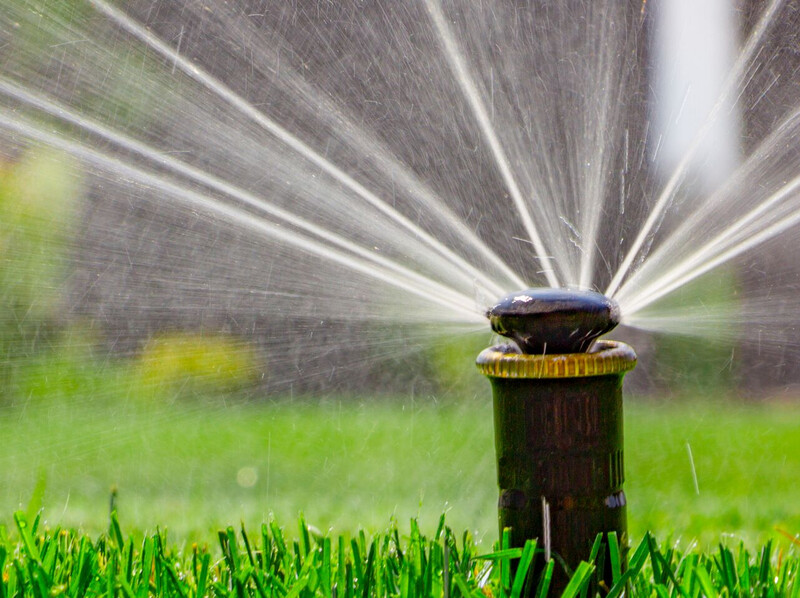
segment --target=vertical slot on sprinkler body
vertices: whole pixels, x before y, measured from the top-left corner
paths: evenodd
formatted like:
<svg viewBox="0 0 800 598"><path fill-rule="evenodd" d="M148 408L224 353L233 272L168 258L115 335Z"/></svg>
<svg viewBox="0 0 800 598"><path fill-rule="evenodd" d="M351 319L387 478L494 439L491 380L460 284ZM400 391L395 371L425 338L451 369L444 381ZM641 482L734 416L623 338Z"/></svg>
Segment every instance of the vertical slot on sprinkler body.
<svg viewBox="0 0 800 598"><path fill-rule="evenodd" d="M494 419L498 480L500 493L498 505L500 531L510 527L512 546L522 546L527 539L537 538L542 552L535 561L533 572L535 577L544 568L544 541L548 537L550 552L573 570L581 560L587 560L596 535L616 532L623 558L627 548L626 500L623 489L624 475L622 386L623 374L634 367L637 358L629 346L614 341L598 341L591 352L554 355L529 355L510 351L507 346L491 347L478 356L478 367L491 381L494 400ZM551 588L559 592L567 583L566 573L557 563ZM601 576L607 587L611 586L609 559L602 553L605 562ZM549 517L544 516L545 506L549 511Z"/></svg>

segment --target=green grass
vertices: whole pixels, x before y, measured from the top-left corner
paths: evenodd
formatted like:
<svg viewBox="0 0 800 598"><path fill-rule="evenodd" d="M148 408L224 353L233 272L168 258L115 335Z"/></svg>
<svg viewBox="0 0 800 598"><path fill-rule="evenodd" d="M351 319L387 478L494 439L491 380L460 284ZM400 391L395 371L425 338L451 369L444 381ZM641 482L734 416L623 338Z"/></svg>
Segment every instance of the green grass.
<svg viewBox="0 0 800 598"><path fill-rule="evenodd" d="M433 597L506 598L559 596L550 585L556 562L544 564L535 540L528 541L523 548L510 549L504 544L488 554L481 554L468 532L458 537L441 520L434 534L427 538L413 519L409 533L401 538L397 525L382 533L330 536L314 532L301 518L298 533L292 537L273 522L262 524L255 535L229 527L218 532L216 548L195 544L181 549L170 545L164 533L150 533L138 539L124 536L115 513L111 517L108 532L95 540L72 530L41 529L38 518L31 521L18 512L11 536L0 527L0 596L43 598L59 596L159 597L184 598L206 596L309 598ZM619 558L620 548L611 534L607 553L598 540L587 561L579 563L560 595L565 598L638 596L679 597L753 596L797 598L800 594L800 561L793 555L775 555L769 543L754 556L741 546L735 551L721 545L715 553L701 554L660 547L648 533L631 552L627 571ZM605 569L598 559L608 553L611 564L607 579L597 573Z"/></svg>
<svg viewBox="0 0 800 598"><path fill-rule="evenodd" d="M112 487L116 489L116 506L130 530L148 530L157 525L168 527L173 537L189 540L206 537L220 526L240 520L255 528L272 515L290 522L301 512L318 527L338 533L382 529L392 516L401 522L417 517L422 527L433 527L444 510L453 529L471 529L477 541L490 545L496 538L496 494L490 398L457 404L441 404L431 397L390 400L340 398L229 404L187 399L148 404L136 399L131 388L120 386L129 396L99 393L87 398L32 395L25 401L0 410L0 434L6 448L0 456L0 523L11 525L10 514L32 502L45 508L48 524L82 528L93 535L105 530ZM746 405L729 402L645 402L626 398L626 464L630 530L634 539L651 530L660 538L713 547L722 538L742 539L751 547L771 539L787 543L779 529L793 536L800 531L800 511L795 493L800 474L800 412L787 404ZM687 444L691 447L699 495L696 491Z"/></svg>
<svg viewBox="0 0 800 598"><path fill-rule="evenodd" d="M779 402L756 404L744 404L734 401L704 401L695 397L694 401L654 403L628 401L626 431L627 490L633 529L639 534L647 529L656 531L660 537L682 538L686 542L697 538L703 546L712 545L722 537L742 538L753 546L781 535L778 529L793 536L800 533L800 507L796 492L800 477L800 411L796 403ZM695 486L693 468L698 482Z"/></svg>
<svg viewBox="0 0 800 598"><path fill-rule="evenodd" d="M25 366L24 386L0 407L0 434L6 448L0 456L0 598L92 595L185 597L211 595L342 598L353 596L485 596L511 598L540 587L538 580L510 576L509 558L518 561L521 572L536 554L534 545L479 558L496 549L496 492L489 388L475 399L439 401L434 397L376 398L338 397L245 401L240 398L143 393L128 368L67 358ZM800 472L800 412L790 403L768 402L753 404L700 397L654 401L626 397L626 465L632 547L630 574L615 573L611 596L627 587L629 596L786 596L800 598L800 564L796 556L800 518L795 489ZM595 564L591 560L578 569L567 596L590 596ZM306 514L296 532L285 532L274 521L294 521L300 511ZM112 508L132 535L123 534ZM226 526L241 521L239 532Z"/></svg>

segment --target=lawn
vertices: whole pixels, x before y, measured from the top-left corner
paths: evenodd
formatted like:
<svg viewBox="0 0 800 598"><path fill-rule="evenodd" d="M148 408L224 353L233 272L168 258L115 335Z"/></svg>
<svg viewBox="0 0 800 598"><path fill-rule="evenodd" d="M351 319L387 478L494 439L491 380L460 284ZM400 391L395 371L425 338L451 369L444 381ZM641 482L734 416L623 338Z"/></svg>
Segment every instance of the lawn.
<svg viewBox="0 0 800 598"><path fill-rule="evenodd" d="M0 434L7 448L0 457L0 522L11 527L14 510L42 505L50 525L79 526L92 534L107 529L111 496L126 530L152 530L156 525L168 528L172 538L205 539L219 527L243 521L254 529L271 515L291 526L300 512L318 528L344 534L362 527L370 531L384 529L393 516L401 523L418 516L422 529L433 530L443 510L452 529L472 529L477 540L490 543L496 539L495 507L496 493L489 389L484 400L438 402L431 397L380 399L350 397L234 402L193 399L148 403L124 395L75 398L41 396L0 409ZM659 539L712 546L722 538L740 538L753 548L771 537L787 545L788 541L776 528L795 536L800 530L800 504L796 498L800 469L800 409L788 403L747 404L693 399L652 401L626 397L626 463L630 529L635 539L651 529Z"/></svg>

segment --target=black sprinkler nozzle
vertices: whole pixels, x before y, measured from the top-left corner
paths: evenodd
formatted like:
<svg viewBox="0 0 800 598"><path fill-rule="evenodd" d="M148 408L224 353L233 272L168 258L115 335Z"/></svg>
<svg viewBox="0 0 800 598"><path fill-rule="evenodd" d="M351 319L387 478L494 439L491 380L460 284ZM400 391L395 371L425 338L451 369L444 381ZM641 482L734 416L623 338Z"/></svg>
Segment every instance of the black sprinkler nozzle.
<svg viewBox="0 0 800 598"><path fill-rule="evenodd" d="M478 369L490 379L493 390L495 437L499 493L498 520L501 537L508 531L511 547L523 547L529 539L537 538L545 553L553 551L571 570L588 557L599 534L617 533L619 567L625 568L628 541L624 482L622 384L624 374L635 366L636 354L626 344L608 340L594 341L621 321L617 303L599 293L583 290L535 288L508 294L486 312L494 331L515 341L485 349L477 358ZM607 548L598 554L598 581L590 591L591 595L614 584L611 552ZM560 594L569 582L569 576L556 566L550 587L551 593ZM535 577L545 571L547 557L537 554L531 566Z"/></svg>
<svg viewBox="0 0 800 598"><path fill-rule="evenodd" d="M523 354L562 354L587 352L597 338L613 329L620 321L620 313L618 303L596 291L550 288L532 288L512 293L502 298L485 313L496 333L514 340Z"/></svg>

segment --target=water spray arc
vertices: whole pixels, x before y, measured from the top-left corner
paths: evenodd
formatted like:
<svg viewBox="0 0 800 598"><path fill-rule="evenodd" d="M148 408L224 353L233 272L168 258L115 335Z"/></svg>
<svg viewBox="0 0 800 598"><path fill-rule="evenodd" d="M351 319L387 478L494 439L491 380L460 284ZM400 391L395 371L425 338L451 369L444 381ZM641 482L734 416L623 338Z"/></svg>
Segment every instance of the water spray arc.
<svg viewBox="0 0 800 598"><path fill-rule="evenodd" d="M545 552L534 561L533 572L537 576L553 553L571 569L587 558L597 534L617 533L624 561L627 548L626 498L623 489L624 478L622 388L623 375L636 365L636 355L630 347L620 342L595 339L614 328L620 319L617 303L596 292L558 289L531 289L507 295L486 312L494 331L515 341L486 348L477 358L478 369L489 378L493 390L495 442L499 490L498 515L500 530L510 529L512 547L523 546L528 539L536 538ZM568 579L562 567L555 567L553 588L562 590ZM610 573L601 572L610 588Z"/></svg>

